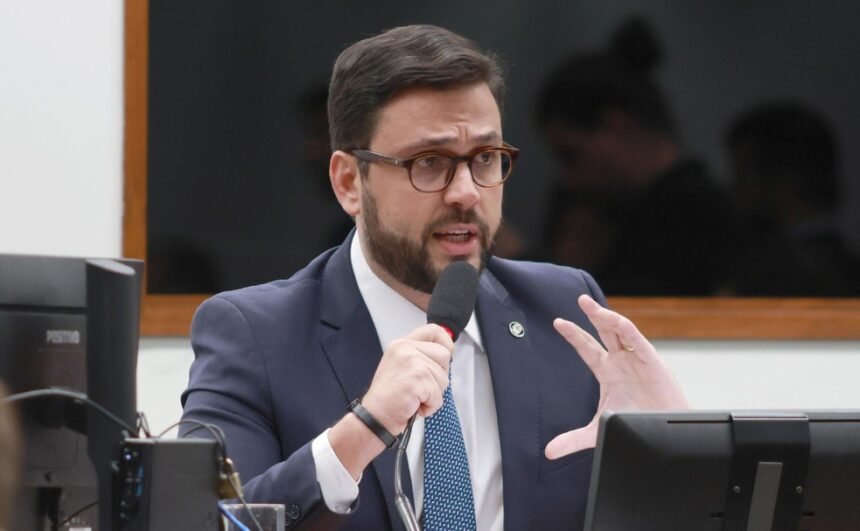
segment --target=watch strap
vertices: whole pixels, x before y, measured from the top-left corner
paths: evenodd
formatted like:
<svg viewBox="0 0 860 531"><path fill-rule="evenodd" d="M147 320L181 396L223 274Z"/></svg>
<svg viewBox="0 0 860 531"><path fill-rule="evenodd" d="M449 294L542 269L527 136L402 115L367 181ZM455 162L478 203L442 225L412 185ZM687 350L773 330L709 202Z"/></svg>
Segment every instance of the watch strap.
<svg viewBox="0 0 860 531"><path fill-rule="evenodd" d="M396 444L398 439L387 430L361 403L359 399L354 399L349 406L349 410L383 442L387 448L391 448Z"/></svg>

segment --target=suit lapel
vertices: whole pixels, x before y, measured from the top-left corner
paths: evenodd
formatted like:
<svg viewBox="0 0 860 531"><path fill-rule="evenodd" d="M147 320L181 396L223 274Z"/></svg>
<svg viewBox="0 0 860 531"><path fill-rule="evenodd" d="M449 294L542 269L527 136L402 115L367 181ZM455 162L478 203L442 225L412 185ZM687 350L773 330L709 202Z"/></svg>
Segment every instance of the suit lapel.
<svg viewBox="0 0 860 531"><path fill-rule="evenodd" d="M323 275L321 310L322 332L322 347L344 392L344 412L351 400L359 397L366 392L381 357L382 351L374 325L356 284L350 260L351 234L344 243L332 256ZM378 485L386 503L393 530L403 530L394 502L394 450L386 450L372 462ZM412 486L408 466L403 469L403 488L408 497L412 499ZM361 488L369 488L368 483Z"/></svg>
<svg viewBox="0 0 860 531"><path fill-rule="evenodd" d="M504 511L504 528L509 530L530 528L532 502L531 498L537 487L540 454L539 431L539 398L536 372L534 364L534 351L529 339L529 325L521 310L511 305L506 291L487 269L481 276L476 312L482 337L488 356L498 421L502 460ZM517 322L525 326L526 334L522 337L515 337L509 329L511 322Z"/></svg>

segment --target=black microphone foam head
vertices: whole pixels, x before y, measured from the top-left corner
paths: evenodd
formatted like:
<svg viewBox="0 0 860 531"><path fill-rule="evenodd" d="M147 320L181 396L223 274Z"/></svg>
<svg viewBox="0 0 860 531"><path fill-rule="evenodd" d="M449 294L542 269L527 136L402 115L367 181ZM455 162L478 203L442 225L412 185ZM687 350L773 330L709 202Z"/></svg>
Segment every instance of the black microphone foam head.
<svg viewBox="0 0 860 531"><path fill-rule="evenodd" d="M477 295L478 271L466 261L454 261L443 270L436 283L428 306L427 317L427 322L442 325L452 331L455 341L467 324L474 309Z"/></svg>

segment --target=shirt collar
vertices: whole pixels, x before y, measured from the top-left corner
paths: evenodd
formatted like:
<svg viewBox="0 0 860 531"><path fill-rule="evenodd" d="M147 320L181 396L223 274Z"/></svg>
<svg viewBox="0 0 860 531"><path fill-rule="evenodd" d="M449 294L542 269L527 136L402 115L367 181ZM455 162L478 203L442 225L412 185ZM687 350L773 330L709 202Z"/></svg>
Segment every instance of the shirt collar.
<svg viewBox="0 0 860 531"><path fill-rule="evenodd" d="M372 271L363 253L357 230L351 242L350 253L352 267L359 290L371 316L382 346L386 348L389 343L406 335L416 328L426 323L426 313L389 286ZM462 335L468 336L483 351L482 342L474 311Z"/></svg>

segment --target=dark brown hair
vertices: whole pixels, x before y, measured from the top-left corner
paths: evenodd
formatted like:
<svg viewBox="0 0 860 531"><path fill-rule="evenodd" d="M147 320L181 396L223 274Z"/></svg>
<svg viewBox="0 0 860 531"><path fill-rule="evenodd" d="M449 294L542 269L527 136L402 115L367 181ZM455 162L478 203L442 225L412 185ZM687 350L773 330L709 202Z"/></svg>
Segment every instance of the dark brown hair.
<svg viewBox="0 0 860 531"><path fill-rule="evenodd" d="M635 16L624 21L613 35L612 44L608 50L579 53L570 56L558 66L550 76L539 98L536 112L538 125L544 127L555 120L571 127L593 130L599 128L608 111L617 110L639 121L643 126L677 140L677 129L668 105L654 77L654 72L662 60L661 46L648 23L641 17Z"/></svg>
<svg viewBox="0 0 860 531"><path fill-rule="evenodd" d="M344 50L335 62L329 89L328 114L332 149L367 148L374 132L379 110L396 95L408 89L421 87L425 88L446 89L486 83L491 91L501 112L503 105L505 86L503 71L495 55L481 51L473 41L440 27L428 25L412 25L393 29L355 43Z"/></svg>

